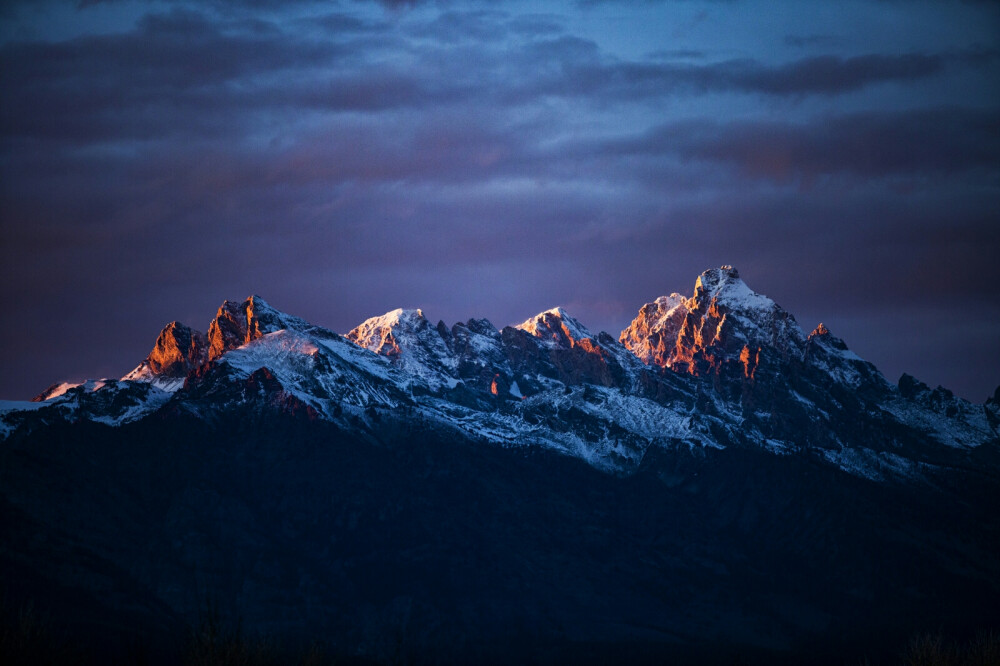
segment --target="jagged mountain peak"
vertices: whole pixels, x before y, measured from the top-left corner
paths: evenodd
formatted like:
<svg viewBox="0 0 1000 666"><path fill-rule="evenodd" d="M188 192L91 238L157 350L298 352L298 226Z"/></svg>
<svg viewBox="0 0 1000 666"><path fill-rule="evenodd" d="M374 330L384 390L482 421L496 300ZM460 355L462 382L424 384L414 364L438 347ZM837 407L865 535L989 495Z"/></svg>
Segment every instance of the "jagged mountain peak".
<svg viewBox="0 0 1000 666"><path fill-rule="evenodd" d="M727 281L740 280L740 276L738 270L731 265L723 265L717 268L710 268L703 272L696 280L696 288L700 286L710 288Z"/></svg>
<svg viewBox="0 0 1000 666"><path fill-rule="evenodd" d="M667 296L661 296L640 308L638 315L619 336L619 341L647 365L665 366L673 352L681 325L688 311L687 298L675 292Z"/></svg>
<svg viewBox="0 0 1000 666"><path fill-rule="evenodd" d="M810 356L810 350L817 346L821 346L826 349L834 352L846 360L857 361L864 361L860 357L850 350L845 341L833 334L825 324L821 323L807 336L807 348L806 357Z"/></svg>
<svg viewBox="0 0 1000 666"><path fill-rule="evenodd" d="M372 317L368 319L356 328L389 327L398 327L402 326L411 328L422 325L428 321L423 313L422 309L397 308L380 316Z"/></svg>
<svg viewBox="0 0 1000 666"><path fill-rule="evenodd" d="M420 309L397 309L367 320L343 337L277 310L258 295L221 304L206 336L173 321L160 332L152 353L122 381L109 380L89 386L59 385L39 397L46 403L29 407L22 403L0 410L0 436L19 427L42 427L48 418L89 419L115 424L141 419L162 407L203 416L253 403L360 427L375 427L371 411L404 409L393 418L406 419L413 408L427 421L493 441L540 443L575 452L601 466L618 456L635 462L652 442L698 441L721 446L740 441L788 448L800 445L801 425L821 416L829 431L810 433L810 443L835 449L859 436L854 422L868 414L919 425L920 432L950 446L974 446L995 436L1000 415L994 401L987 407L971 406L941 391L907 390L889 385L875 367L859 358L822 323L807 338L790 315L766 297L750 290L732 267L720 267L699 275L692 298L673 293L646 304L618 342L603 332L597 336L559 306L499 331L485 318L452 325L431 324ZM108 401L118 406L113 418L105 413Z"/></svg>
<svg viewBox="0 0 1000 666"><path fill-rule="evenodd" d="M576 319L568 314L563 308L558 306L535 315L514 327L526 332L538 339L547 347L556 348L566 348L574 346L584 339L591 339L595 336Z"/></svg>
<svg viewBox="0 0 1000 666"><path fill-rule="evenodd" d="M493 338L499 337L499 331L488 318L470 318L468 321L460 325L470 331L477 334Z"/></svg>
<svg viewBox="0 0 1000 666"><path fill-rule="evenodd" d="M800 356L805 337L792 316L769 298L752 290L740 277L738 271L730 265L704 271L697 279L692 297L686 300L677 293L661 297L643 306L634 320L620 335L620 341L644 362L693 374L717 373L725 363L734 362L744 366L744 375L752 376L747 359L756 358L759 351L766 348L776 350L783 359Z"/></svg>
<svg viewBox="0 0 1000 666"><path fill-rule="evenodd" d="M834 383L856 392L867 391L873 395L886 392L890 387L888 382L875 366L854 353L843 340L832 333L826 325L820 323L809 335L804 345L803 360L812 367L821 370L823 379L827 383L826 390L830 390Z"/></svg>
<svg viewBox="0 0 1000 666"><path fill-rule="evenodd" d="M304 331L313 328L309 323L278 310L258 295L252 295L241 302L225 300L218 310L208 329L208 360L213 360L232 350L270 333L285 329Z"/></svg>
<svg viewBox="0 0 1000 666"><path fill-rule="evenodd" d="M142 380L147 375L180 378L206 361L208 348L205 335L177 321L173 321L163 328L158 336L153 349L141 365L122 379Z"/></svg>
<svg viewBox="0 0 1000 666"><path fill-rule="evenodd" d="M443 323L436 326L431 325L421 309L408 309L398 308L380 316L370 318L345 335L346 339L363 348L387 358L407 375L407 386L421 385L434 392L445 387L454 387L457 362L448 347L445 337L449 333Z"/></svg>
<svg viewBox="0 0 1000 666"><path fill-rule="evenodd" d="M380 316L372 317L366 320L345 335L347 339L362 347L381 355L393 357L398 356L402 351L399 342L399 337L417 334L430 326L421 309L411 309L397 308Z"/></svg>
<svg viewBox="0 0 1000 666"><path fill-rule="evenodd" d="M752 290L741 278L737 270L731 266L725 265L719 268L711 269L704 272L697 278L693 296L688 305L691 310L697 309L700 304L708 304L714 302L736 312L770 311L779 308L773 300Z"/></svg>

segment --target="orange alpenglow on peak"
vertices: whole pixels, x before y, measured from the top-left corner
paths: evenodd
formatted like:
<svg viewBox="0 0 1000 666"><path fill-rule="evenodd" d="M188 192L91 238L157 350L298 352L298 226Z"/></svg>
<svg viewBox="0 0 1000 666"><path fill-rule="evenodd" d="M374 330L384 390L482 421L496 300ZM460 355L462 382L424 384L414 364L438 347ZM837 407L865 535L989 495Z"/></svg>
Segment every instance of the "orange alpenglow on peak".
<svg viewBox="0 0 1000 666"><path fill-rule="evenodd" d="M812 332L809 337L818 336L829 335L830 333L829 329L821 322Z"/></svg>
<svg viewBox="0 0 1000 666"><path fill-rule="evenodd" d="M526 332L542 341L549 347L561 347L572 348L582 340L594 337L592 333L578 321L567 313L562 307L556 307L537 314L514 327Z"/></svg>
<svg viewBox="0 0 1000 666"><path fill-rule="evenodd" d="M198 366L205 360L206 350L206 341L204 335L178 322L174 321L167 325L160 334L152 351L147 359L151 371L156 374L171 375L185 375L190 368Z"/></svg>
<svg viewBox="0 0 1000 666"><path fill-rule="evenodd" d="M726 265L704 271L697 279L692 297L687 298L675 293L643 306L634 320L620 335L619 341L645 363L698 375L720 372L726 364L739 364L743 377L752 378L765 348L783 357L800 356L806 338L793 318L768 297L755 292L745 284L734 267Z"/></svg>
<svg viewBox="0 0 1000 666"><path fill-rule="evenodd" d="M283 314L271 306L259 296L253 294L241 303L224 301L210 325L207 336L209 345L208 357L210 361L218 358L228 351L242 346L267 334L286 328L300 328L309 326L303 320Z"/></svg>
<svg viewBox="0 0 1000 666"><path fill-rule="evenodd" d="M626 329L621 332L619 341L645 363L650 365L665 366L673 353L681 326L688 311L687 299L678 293L673 293L668 296L662 296L642 307L637 316Z"/></svg>
<svg viewBox="0 0 1000 666"><path fill-rule="evenodd" d="M163 328L158 336L153 348L147 357L139 366L123 377L124 380L149 381L157 377L180 379L193 369L203 364L208 358L208 346L204 335L175 320Z"/></svg>

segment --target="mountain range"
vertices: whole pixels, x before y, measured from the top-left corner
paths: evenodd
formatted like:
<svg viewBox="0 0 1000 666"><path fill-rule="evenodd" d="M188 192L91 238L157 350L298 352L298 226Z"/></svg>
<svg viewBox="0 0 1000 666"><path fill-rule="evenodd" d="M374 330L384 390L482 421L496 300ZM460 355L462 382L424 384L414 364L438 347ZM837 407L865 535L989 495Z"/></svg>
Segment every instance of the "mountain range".
<svg viewBox="0 0 1000 666"><path fill-rule="evenodd" d="M1000 520L1000 390L979 406L905 374L894 384L820 323L808 335L789 312L745 284L734 267L702 272L690 297L674 293L644 305L621 335L594 334L559 306L501 330L485 319L433 324L420 310L393 310L340 335L274 308L258 296L222 304L204 334L176 321L163 328L147 358L122 378L55 384L28 402L0 402L0 506L5 516L0 561L8 573L6 597L50 608L56 623L102 656L140 634L165 655L208 596L247 627L292 643L323 637L344 657L381 661L595 662L626 653L633 661L800 660L883 653L914 631L1000 627Z"/></svg>

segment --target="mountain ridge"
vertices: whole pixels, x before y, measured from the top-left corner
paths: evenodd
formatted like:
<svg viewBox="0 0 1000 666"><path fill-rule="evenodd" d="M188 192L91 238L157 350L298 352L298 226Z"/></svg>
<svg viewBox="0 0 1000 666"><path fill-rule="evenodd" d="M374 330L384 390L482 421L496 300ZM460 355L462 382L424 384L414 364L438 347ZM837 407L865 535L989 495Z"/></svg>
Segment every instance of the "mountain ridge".
<svg viewBox="0 0 1000 666"><path fill-rule="evenodd" d="M894 649L917 631L996 629L1000 531L994 507L1000 497L1000 390L979 406L906 375L895 385L821 323L807 335L781 306L748 288L730 266L703 273L690 297L666 296L644 305L620 337L589 330L560 307L499 330L486 319L434 324L419 310L393 310L341 335L279 311L258 296L222 304L204 336L173 321L161 333L148 357L126 378L56 384L33 401L0 404L0 569L11 572L5 598L46 609L69 635L95 642L93 663L120 663L135 635L153 636L170 664L207 595L235 625L296 645L323 639L349 662L536 663L672 663L842 663Z"/></svg>
<svg viewBox="0 0 1000 666"><path fill-rule="evenodd" d="M212 417L212 411L259 403L364 432L376 430L379 418L407 420L410 410L441 427L501 446L547 446L608 470L632 470L652 447L758 446L780 455L805 449L854 474L876 478L898 475L900 454L910 475L919 476L919 464L937 464L954 457L948 449L970 450L998 442L996 409L989 403L973 405L940 388L934 391L906 376L895 386L820 323L808 336L791 315L771 299L753 291L730 265L699 274L691 298L671 293L641 307L632 323L616 337L603 332L595 334L559 306L546 310L517 325L498 329L485 319L433 325L420 310L399 309L369 319L342 336L280 311L255 294L240 302L224 301L204 334L174 321L164 328L147 358L122 378L52 386L29 408L6 402L0 409L2 436L55 419L92 420L113 425L142 419L162 410Z"/></svg>

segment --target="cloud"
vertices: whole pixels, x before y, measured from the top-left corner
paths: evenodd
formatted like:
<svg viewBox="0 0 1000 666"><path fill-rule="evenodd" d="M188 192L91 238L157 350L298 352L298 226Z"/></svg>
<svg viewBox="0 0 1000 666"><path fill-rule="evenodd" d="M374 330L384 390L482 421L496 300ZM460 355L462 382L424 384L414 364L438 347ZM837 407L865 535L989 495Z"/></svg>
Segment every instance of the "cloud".
<svg viewBox="0 0 1000 666"><path fill-rule="evenodd" d="M898 175L940 174L955 175L978 169L995 170L1000 161L1000 109L944 108L895 112L869 112L819 118L808 122L752 121L729 122L699 121L661 126L636 137L608 142L603 151L619 155L674 156L681 159L722 163L734 166L749 176L782 181L791 178L811 178L832 174L847 174L865 178Z"/></svg>
<svg viewBox="0 0 1000 666"><path fill-rule="evenodd" d="M844 39L836 36L824 34L812 34L808 35L786 35L783 40L784 44L795 48L818 47L830 48L840 46L846 43Z"/></svg>
<svg viewBox="0 0 1000 666"><path fill-rule="evenodd" d="M705 64L689 64L674 62L608 62L596 60L596 51L566 37L564 41L534 47L533 55L543 68L558 65L558 69L529 83L514 93L521 99L541 95L569 97L598 97L609 100L631 101L696 93L749 93L773 96L835 95L857 91L879 83L916 81L940 74L953 64L969 65L970 56L916 53L899 55L872 54L852 57L824 56L809 57L778 65L767 65L752 59L741 59ZM975 55L975 61L992 59L992 55Z"/></svg>
<svg viewBox="0 0 1000 666"><path fill-rule="evenodd" d="M150 6L145 17L114 32L0 45L0 286L8 312L44 343L27 342L9 326L0 331L5 398L30 396L84 355L93 374L98 354L114 353L113 372L125 372L147 352L159 327L174 317L201 327L221 300L259 292L279 306L340 330L399 305L424 307L433 318L491 317L501 326L561 302L595 329L619 330L642 303L670 290L690 291L694 276L709 266L735 262L753 284L814 324L813 318L874 321L872 313L932 300L953 316L965 316L978 302L999 302L998 281L982 280L1000 250L995 223L999 117L992 93L974 87L995 64L993 52L928 41L912 52L846 53L842 44L810 42L823 56L781 60L749 47L744 58L719 60L716 41L678 43L645 58L624 61L569 17L517 13L514 6L433 2L414 11L387 11L359 1L312 7L263 1L249 14L241 4ZM50 320L54 311L86 328L86 341L69 350ZM955 106L927 108L942 84L953 85ZM803 35L822 34L827 25L802 25Z"/></svg>
<svg viewBox="0 0 1000 666"><path fill-rule="evenodd" d="M601 107L711 93L753 94L774 97L830 96L864 89L883 82L913 82L935 76L954 66L977 67L994 61L993 52L880 54L849 57L819 56L771 65L749 58L719 62L665 60L621 61L611 58L593 41L565 32L554 18L534 15L514 17L499 11L440 11L433 20L415 19L401 26L341 11L294 21L294 29L274 18L223 17L179 8L145 15L131 31L82 37L60 42L20 42L0 46L5 103L0 110L0 137L87 143L184 137L200 139L238 138L287 119L292 123L315 123L315 115L351 112L377 113L408 109L417 113L446 112L462 107L513 114L525 106L537 106L554 97Z"/></svg>
<svg viewBox="0 0 1000 666"><path fill-rule="evenodd" d="M742 2L744 0L639 0L640 4L650 5L675 3L684 4L695 4L699 3L708 4L734 4ZM577 0L577 4L583 7L594 7L602 5L625 4L632 4L636 0Z"/></svg>

